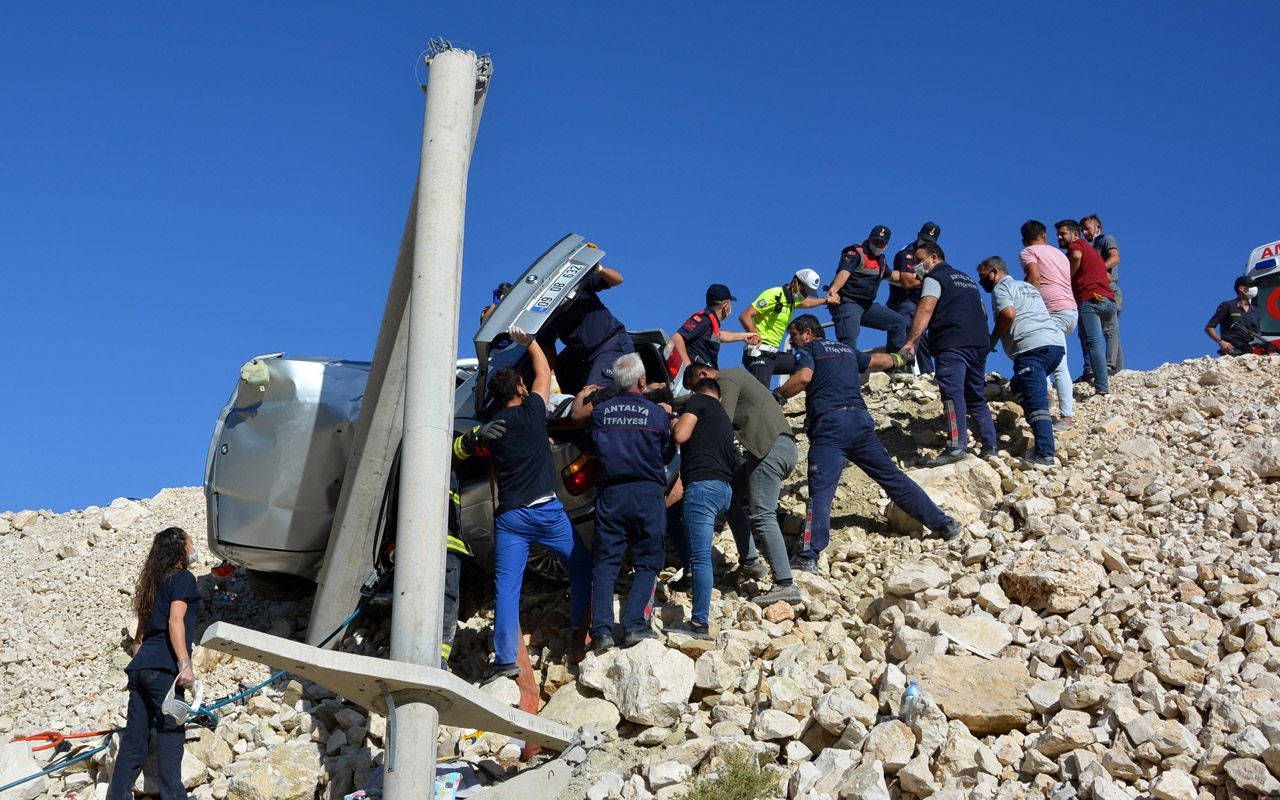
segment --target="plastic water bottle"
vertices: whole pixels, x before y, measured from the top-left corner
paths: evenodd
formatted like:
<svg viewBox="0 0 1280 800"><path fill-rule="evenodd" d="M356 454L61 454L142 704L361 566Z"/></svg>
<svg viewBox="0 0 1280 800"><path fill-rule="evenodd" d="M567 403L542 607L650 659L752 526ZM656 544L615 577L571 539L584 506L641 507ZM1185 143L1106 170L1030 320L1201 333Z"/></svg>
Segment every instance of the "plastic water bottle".
<svg viewBox="0 0 1280 800"><path fill-rule="evenodd" d="M915 679L909 681L901 699L899 711L899 719L909 726L913 725L921 712L923 705L923 695Z"/></svg>

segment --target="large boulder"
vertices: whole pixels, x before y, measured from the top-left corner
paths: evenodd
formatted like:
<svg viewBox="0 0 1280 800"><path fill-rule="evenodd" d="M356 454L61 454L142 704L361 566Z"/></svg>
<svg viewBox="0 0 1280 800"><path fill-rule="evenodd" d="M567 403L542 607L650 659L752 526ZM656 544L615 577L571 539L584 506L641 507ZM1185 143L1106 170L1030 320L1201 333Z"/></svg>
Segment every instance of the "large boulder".
<svg viewBox="0 0 1280 800"><path fill-rule="evenodd" d="M1280 437L1269 436L1253 438L1247 444L1232 454L1232 461L1250 471L1263 478L1273 478L1280 477Z"/></svg>
<svg viewBox="0 0 1280 800"><path fill-rule="evenodd" d="M4 785L39 772L44 767L32 757L30 743L12 743L9 736L0 738L0 785ZM7 800L34 800L44 795L49 786L49 779L45 775L4 792L2 796Z"/></svg>
<svg viewBox="0 0 1280 800"><path fill-rule="evenodd" d="M1075 610L1096 594L1105 575L1104 567L1077 553L1058 553L1043 551L1022 553L1008 565L1000 576L1000 586L1009 597L1026 606L1056 614L1064 614Z"/></svg>
<svg viewBox="0 0 1280 800"><path fill-rule="evenodd" d="M152 514L147 508L136 502L125 498L116 498L102 513L100 520L100 527L104 529L122 531L128 529L141 520Z"/></svg>
<svg viewBox="0 0 1280 800"><path fill-rule="evenodd" d="M938 623L938 632L965 648L983 655L995 656L1012 641L1013 635L1009 626L988 614L980 612L963 617L942 617Z"/></svg>
<svg viewBox="0 0 1280 800"><path fill-rule="evenodd" d="M600 655L590 655L581 663L579 680L583 685L601 692L606 700L614 704L625 719L636 723L666 727L678 722L693 691L695 680L694 661L679 651L667 647L657 640L645 640L632 647L612 650Z"/></svg>
<svg viewBox="0 0 1280 800"><path fill-rule="evenodd" d="M1003 734L1024 727L1033 717L1033 707L1026 693L1035 684L1024 662L1004 659L987 659L976 656L929 655L907 664L905 669L907 677L915 679L949 719L961 721L973 735Z"/></svg>
<svg viewBox="0 0 1280 800"><path fill-rule="evenodd" d="M604 698L587 695L575 681L563 686L554 694L540 713L540 716L561 722L575 729L584 726L589 726L602 733L616 729L620 721L620 713L615 705Z"/></svg>
<svg viewBox="0 0 1280 800"><path fill-rule="evenodd" d="M912 470L908 474L942 509L963 525L978 521L985 510L996 507L1003 496L1000 476L990 465L977 458L967 458L962 461L942 466ZM913 534L922 530L923 526L891 502L885 512L891 530Z"/></svg>
<svg viewBox="0 0 1280 800"><path fill-rule="evenodd" d="M324 754L318 745L306 740L292 740L272 750L262 761L247 762L245 767L234 774L229 781L227 799L232 800L313 800L321 783L325 778Z"/></svg>

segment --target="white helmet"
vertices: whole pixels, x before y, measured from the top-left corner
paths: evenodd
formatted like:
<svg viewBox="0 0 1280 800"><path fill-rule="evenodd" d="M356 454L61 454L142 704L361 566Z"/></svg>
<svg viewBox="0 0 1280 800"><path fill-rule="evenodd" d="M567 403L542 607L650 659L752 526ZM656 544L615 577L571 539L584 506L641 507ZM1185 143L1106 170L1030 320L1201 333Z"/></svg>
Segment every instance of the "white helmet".
<svg viewBox="0 0 1280 800"><path fill-rule="evenodd" d="M817 296L821 280L819 274L812 269L804 268L799 270L795 273L795 277L800 281L802 290L807 297L812 297Z"/></svg>

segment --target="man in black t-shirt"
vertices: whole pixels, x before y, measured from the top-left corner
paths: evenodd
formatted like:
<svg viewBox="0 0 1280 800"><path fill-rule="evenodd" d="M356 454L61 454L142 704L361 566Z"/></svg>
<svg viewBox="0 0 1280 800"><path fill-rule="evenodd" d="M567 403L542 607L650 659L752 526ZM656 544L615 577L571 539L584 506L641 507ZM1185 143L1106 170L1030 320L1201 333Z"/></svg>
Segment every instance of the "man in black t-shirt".
<svg viewBox="0 0 1280 800"><path fill-rule="evenodd" d="M735 443L732 422L720 402L720 386L713 378L703 378L692 387L694 394L686 401L673 429L673 438L681 447L681 478L684 485L682 531L676 543L686 567L692 573L693 607L688 631L698 638L708 638L711 591L713 582L711 544L717 518L727 512L732 497L731 480L740 460Z"/></svg>
<svg viewBox="0 0 1280 800"><path fill-rule="evenodd" d="M530 391L519 372L508 367L495 371L489 380L489 393L501 407L492 419L505 421L504 435L489 444L496 475L498 503L495 513L495 575L494 662L483 682L521 674L516 662L522 582L530 544L541 545L555 554L570 573L571 625L578 630L584 623L590 596L591 570L590 554L577 537L556 492L556 481L548 440L545 406L549 398L551 370L541 347L531 336L514 326L508 332L517 343L527 346L534 373L533 387Z"/></svg>

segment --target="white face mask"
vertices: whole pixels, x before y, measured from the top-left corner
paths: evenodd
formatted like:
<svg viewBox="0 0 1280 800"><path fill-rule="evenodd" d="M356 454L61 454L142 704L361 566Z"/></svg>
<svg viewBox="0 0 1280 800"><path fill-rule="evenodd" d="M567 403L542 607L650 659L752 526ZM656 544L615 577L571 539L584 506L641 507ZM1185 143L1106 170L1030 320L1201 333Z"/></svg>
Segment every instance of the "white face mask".
<svg viewBox="0 0 1280 800"><path fill-rule="evenodd" d="M1256 298L1257 294L1257 287L1248 287L1245 291L1245 296L1250 299Z"/></svg>
<svg viewBox="0 0 1280 800"><path fill-rule="evenodd" d="M188 554L188 564L193 565L197 563L199 558L199 548L193 543L190 551Z"/></svg>

